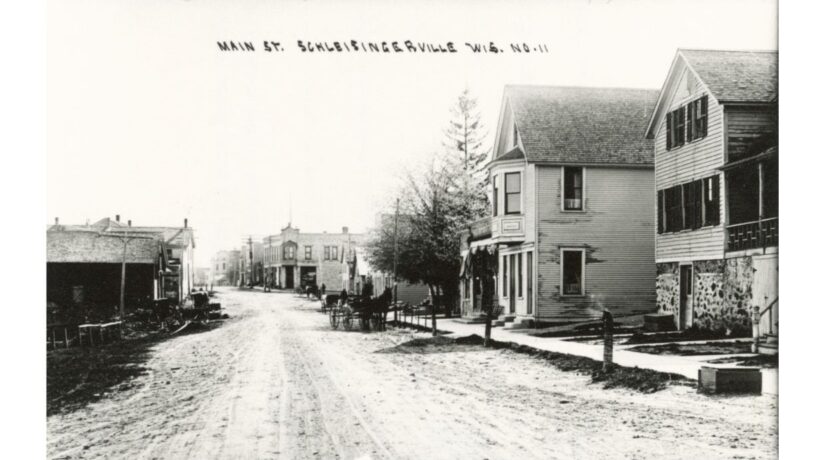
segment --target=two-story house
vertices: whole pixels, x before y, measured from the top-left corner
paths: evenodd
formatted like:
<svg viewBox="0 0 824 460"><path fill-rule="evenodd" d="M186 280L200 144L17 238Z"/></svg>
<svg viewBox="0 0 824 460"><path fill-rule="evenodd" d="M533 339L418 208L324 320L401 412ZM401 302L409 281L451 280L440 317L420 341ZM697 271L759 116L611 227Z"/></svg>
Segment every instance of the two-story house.
<svg viewBox="0 0 824 460"><path fill-rule="evenodd" d="M653 144L643 136L658 94L656 90L533 86L506 86L504 93L489 171L492 185L492 216L473 223L463 236L462 315L473 317L489 304L502 305L507 318L522 324L574 321L599 318L606 307L617 317L655 312Z"/></svg>
<svg viewBox="0 0 824 460"><path fill-rule="evenodd" d="M677 327L683 329L691 327L722 331L749 332L754 313L763 331L777 333L778 214L777 79L777 51L682 50L676 53L645 135L655 142L657 233L656 237L657 301L661 313L672 313Z"/></svg>

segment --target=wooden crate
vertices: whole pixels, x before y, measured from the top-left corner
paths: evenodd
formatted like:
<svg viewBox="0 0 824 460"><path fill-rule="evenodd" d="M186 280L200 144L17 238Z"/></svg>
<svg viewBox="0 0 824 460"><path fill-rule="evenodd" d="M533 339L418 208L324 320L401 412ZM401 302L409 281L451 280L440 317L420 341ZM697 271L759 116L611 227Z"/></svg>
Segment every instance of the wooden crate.
<svg viewBox="0 0 824 460"><path fill-rule="evenodd" d="M724 367L702 366L699 371L698 380L698 390L702 392L711 393L753 393L760 394L762 390L762 376L759 368L755 367Z"/></svg>

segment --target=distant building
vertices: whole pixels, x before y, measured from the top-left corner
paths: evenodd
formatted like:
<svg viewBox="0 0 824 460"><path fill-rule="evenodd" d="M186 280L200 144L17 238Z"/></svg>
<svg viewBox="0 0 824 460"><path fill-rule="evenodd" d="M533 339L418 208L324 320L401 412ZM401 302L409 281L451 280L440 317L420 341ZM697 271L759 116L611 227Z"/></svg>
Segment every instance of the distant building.
<svg viewBox="0 0 824 460"><path fill-rule="evenodd" d="M126 264L125 301L128 310L162 296L178 302L190 294L194 284L193 258L194 235L185 218L183 227L137 227L121 223L118 215L115 220L106 218L90 225L61 225L57 219L47 230L47 301L61 307L89 308L101 312L115 312L119 304L122 263Z"/></svg>
<svg viewBox="0 0 824 460"><path fill-rule="evenodd" d="M252 241L251 245L248 243L243 244L240 250L240 267L239 271L240 275L239 286L262 286L264 282L263 261L263 243Z"/></svg>
<svg viewBox="0 0 824 460"><path fill-rule="evenodd" d="M304 287L308 285L325 285L327 291L340 291L343 286L341 275L344 270L344 264L347 256L353 247L361 243L365 239L363 234L350 233L347 227L343 227L341 233L304 233L288 224L279 234L268 236L263 239L263 265L264 277L271 286L286 289L293 289L299 286Z"/></svg>
<svg viewBox="0 0 824 460"><path fill-rule="evenodd" d="M217 252L211 261L212 274L211 283L216 286L236 286L239 281L239 272L240 250L225 250Z"/></svg>
<svg viewBox="0 0 824 460"><path fill-rule="evenodd" d="M194 285L200 287L209 285L212 278L211 273L211 267L195 267Z"/></svg>

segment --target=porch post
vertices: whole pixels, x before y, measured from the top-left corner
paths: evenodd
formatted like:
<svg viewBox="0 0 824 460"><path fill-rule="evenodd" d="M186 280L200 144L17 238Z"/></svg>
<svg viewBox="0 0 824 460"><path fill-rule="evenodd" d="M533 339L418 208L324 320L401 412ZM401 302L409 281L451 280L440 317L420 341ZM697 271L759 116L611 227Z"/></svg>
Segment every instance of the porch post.
<svg viewBox="0 0 824 460"><path fill-rule="evenodd" d="M758 195L758 233L764 253L766 246L766 239L764 236L764 230L762 222L764 218L764 201L763 197L764 191L764 178L763 163L758 161L758 182L759 186Z"/></svg>

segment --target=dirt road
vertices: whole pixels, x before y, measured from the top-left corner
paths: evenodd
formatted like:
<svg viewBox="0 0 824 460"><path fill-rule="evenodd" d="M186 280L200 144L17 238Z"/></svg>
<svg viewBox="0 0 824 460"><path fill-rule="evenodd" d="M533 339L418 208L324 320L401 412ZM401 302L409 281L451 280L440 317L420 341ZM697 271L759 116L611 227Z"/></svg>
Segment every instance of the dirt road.
<svg viewBox="0 0 824 460"><path fill-rule="evenodd" d="M226 290L219 298L232 318L215 330L173 338L156 345L146 365L150 372L134 380L131 385L81 409L47 418L49 458L245 458L472 458L636 458L775 458L777 445L777 400L772 396L710 397L696 394L693 388L675 387L650 395L617 389L604 390L584 376L559 371L539 360L505 350L491 350L470 346L415 347L398 346L424 334L400 330L375 333L332 331L317 305L287 294Z"/></svg>

